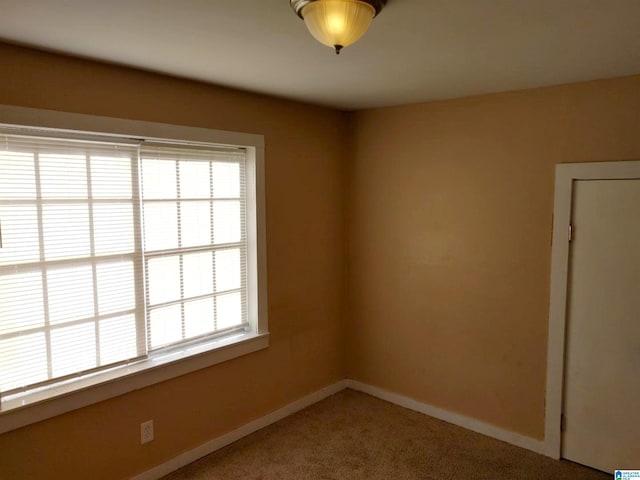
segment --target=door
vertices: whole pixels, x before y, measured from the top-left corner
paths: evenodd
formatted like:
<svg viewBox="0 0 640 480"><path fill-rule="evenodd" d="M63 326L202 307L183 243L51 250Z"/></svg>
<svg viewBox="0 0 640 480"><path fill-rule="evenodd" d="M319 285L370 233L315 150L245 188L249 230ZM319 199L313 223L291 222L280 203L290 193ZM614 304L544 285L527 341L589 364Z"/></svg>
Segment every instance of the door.
<svg viewBox="0 0 640 480"><path fill-rule="evenodd" d="M563 407L562 457L610 473L615 469L640 469L640 179L574 181L567 314L567 325Z"/></svg>

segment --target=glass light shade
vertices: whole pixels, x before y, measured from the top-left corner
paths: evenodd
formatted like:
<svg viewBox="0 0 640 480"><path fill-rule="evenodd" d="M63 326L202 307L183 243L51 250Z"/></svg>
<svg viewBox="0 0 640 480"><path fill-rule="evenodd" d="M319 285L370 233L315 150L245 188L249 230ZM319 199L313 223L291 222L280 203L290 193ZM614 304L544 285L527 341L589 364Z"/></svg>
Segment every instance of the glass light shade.
<svg viewBox="0 0 640 480"><path fill-rule="evenodd" d="M350 46L365 34L372 20L376 14L374 7L362 1L356 0L317 0L306 5L302 10L302 16L309 31L320 43L336 48L337 54L342 47Z"/></svg>

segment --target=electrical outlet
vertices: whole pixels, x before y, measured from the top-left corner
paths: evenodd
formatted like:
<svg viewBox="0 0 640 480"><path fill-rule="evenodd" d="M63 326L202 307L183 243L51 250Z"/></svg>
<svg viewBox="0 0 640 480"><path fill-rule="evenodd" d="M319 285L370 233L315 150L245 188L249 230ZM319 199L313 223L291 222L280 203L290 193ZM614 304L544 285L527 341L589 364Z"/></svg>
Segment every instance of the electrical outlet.
<svg viewBox="0 0 640 480"><path fill-rule="evenodd" d="M140 426L141 440L141 444L144 444L150 442L154 439L154 427L153 420L143 422Z"/></svg>

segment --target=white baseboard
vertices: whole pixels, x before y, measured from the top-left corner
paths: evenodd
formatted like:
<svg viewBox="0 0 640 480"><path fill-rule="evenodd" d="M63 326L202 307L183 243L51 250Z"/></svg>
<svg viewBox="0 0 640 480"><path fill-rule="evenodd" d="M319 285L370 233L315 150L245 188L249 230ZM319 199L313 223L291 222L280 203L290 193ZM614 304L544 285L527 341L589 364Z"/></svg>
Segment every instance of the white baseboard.
<svg viewBox="0 0 640 480"><path fill-rule="evenodd" d="M183 467L240 439L326 398L346 388L350 388L373 396L405 408L416 411L459 426L538 453L545 454L544 442L485 423L481 421L445 410L413 399L353 380L345 379L314 392L262 417L219 437L213 439L166 462L161 464L134 477L130 480L157 480Z"/></svg>
<svg viewBox="0 0 640 480"><path fill-rule="evenodd" d="M156 480L185 466L236 441L267 426L272 424L294 413L320 401L346 388L347 380L342 380L319 390L297 400L279 409L219 437L213 439L193 449L183 453L172 459L140 474L130 480Z"/></svg>
<svg viewBox="0 0 640 480"><path fill-rule="evenodd" d="M513 445L533 451L537 453L545 454L544 442L530 437L503 429L476 419L448 411L416 400L405 396L387 391L383 389L352 380L346 380L346 387L358 391L365 393L389 402L430 416L464 428L505 442Z"/></svg>

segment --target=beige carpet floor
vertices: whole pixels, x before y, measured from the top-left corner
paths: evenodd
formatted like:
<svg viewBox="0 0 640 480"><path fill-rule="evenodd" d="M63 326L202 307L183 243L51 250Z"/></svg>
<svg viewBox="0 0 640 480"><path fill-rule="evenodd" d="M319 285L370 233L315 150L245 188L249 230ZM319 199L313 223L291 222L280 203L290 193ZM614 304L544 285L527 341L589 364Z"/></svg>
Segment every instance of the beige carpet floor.
<svg viewBox="0 0 640 480"><path fill-rule="evenodd" d="M612 478L600 472L565 461L556 461L537 454L391 404L358 392L346 390L276 423L171 474L165 480L398 480L464 480L487 479L602 480Z"/></svg>

